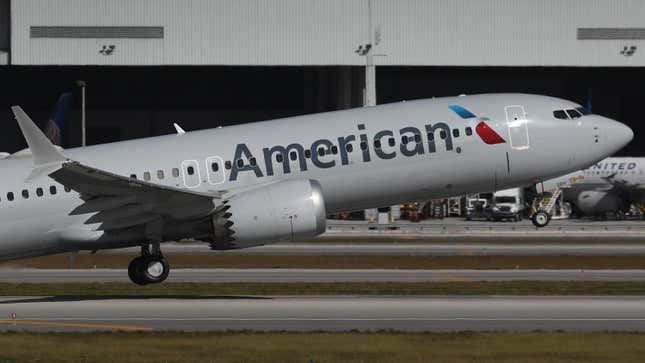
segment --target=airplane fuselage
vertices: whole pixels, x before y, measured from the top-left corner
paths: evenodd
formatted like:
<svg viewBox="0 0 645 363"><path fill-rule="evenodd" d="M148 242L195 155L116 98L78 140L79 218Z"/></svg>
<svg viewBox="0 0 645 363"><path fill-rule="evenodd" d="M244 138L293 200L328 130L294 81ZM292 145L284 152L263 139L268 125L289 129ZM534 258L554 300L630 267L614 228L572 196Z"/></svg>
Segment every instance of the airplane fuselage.
<svg viewBox="0 0 645 363"><path fill-rule="evenodd" d="M518 94L497 94L432 99L288 118L270 121L65 150L65 155L71 159L116 174L152 183L204 193L237 192L284 180L295 179L315 179L322 188L327 213L391 205L402 201L442 197L502 189L532 183L586 167L616 151L624 142L615 142L615 122L593 114L573 120L554 118L554 110L579 108L576 104L556 98ZM139 244L143 237L135 234L121 236L106 243L97 241L102 232L87 224L88 214L69 215L84 202L76 191L69 191L46 175L28 179L34 165L31 156L0 160L3 179L0 183L0 260L82 249L112 248ZM190 237L169 232L164 239Z"/></svg>

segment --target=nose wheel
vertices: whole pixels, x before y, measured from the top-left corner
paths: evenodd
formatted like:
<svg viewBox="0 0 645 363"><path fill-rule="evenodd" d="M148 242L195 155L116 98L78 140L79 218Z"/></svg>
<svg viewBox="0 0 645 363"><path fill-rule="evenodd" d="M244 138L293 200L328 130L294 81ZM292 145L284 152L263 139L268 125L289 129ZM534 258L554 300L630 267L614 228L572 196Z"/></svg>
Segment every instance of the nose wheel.
<svg viewBox="0 0 645 363"><path fill-rule="evenodd" d="M535 212L535 213L532 217L532 221L535 226L539 228L540 228L544 227L548 225L550 221L550 215L546 212L542 210L539 210Z"/></svg>
<svg viewBox="0 0 645 363"><path fill-rule="evenodd" d="M144 247L142 247L142 255L133 259L128 266L128 275L132 282L139 285L144 285L164 282L163 281L169 276L170 267L168 263L157 246L151 254L147 246Z"/></svg>

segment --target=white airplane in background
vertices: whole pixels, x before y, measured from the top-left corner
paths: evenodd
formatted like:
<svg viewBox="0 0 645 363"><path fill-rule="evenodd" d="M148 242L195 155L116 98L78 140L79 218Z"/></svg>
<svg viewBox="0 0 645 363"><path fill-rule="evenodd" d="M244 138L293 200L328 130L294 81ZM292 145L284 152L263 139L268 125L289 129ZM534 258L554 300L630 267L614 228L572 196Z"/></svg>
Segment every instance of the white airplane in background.
<svg viewBox="0 0 645 363"><path fill-rule="evenodd" d="M563 191L563 200L569 203L585 215L606 217L610 213L621 215L630 210L631 203L641 207L645 206L645 158L637 157L611 157L598 162L586 169L542 182L545 188L561 187Z"/></svg>
<svg viewBox="0 0 645 363"><path fill-rule="evenodd" d="M634 137L630 128L618 122L585 112L581 106L563 99L523 94L486 94L423 100L317 114L186 133L63 150L56 149L19 106L11 107L33 156L0 160L0 259L6 260L72 251L141 246L141 255L130 262L129 275L135 284L161 283L169 274L169 265L161 252L160 242L189 238L209 242L213 249L239 248L323 234L328 213L393 205L402 200L430 199L488 191L529 184L586 167L618 151ZM581 116L573 121L556 117L563 110L579 110Z"/></svg>

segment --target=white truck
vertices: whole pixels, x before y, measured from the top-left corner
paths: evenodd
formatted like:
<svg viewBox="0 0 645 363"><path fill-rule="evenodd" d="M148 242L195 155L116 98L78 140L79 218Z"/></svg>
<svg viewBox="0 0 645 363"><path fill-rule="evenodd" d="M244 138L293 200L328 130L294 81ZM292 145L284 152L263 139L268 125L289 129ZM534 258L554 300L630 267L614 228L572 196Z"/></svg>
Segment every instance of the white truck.
<svg viewBox="0 0 645 363"><path fill-rule="evenodd" d="M524 192L523 188L514 188L510 189L497 191L493 194L493 197L490 210L487 216L487 219L498 221L506 219L517 221L521 220L524 211L526 207L525 204Z"/></svg>

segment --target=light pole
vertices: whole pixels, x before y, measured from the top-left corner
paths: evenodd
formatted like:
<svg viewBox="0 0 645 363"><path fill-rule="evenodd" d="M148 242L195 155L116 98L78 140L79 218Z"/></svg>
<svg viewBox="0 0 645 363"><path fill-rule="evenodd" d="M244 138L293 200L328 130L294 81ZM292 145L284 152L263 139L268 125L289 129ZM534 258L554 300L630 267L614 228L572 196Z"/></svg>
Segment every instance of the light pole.
<svg viewBox="0 0 645 363"><path fill-rule="evenodd" d="M86 146L86 105L85 96L86 82L82 80L77 80L76 85L81 88L81 99L82 103L81 118L81 146L84 147Z"/></svg>
<svg viewBox="0 0 645 363"><path fill-rule="evenodd" d="M381 54L377 55L373 54L374 47L380 43L381 32L380 31L380 25L374 30L372 9L373 7L372 0L367 0L368 7L367 11L368 19L368 43L359 45L355 52L357 55L366 57L364 92L364 106L375 106L377 102L376 97L376 80L374 60L374 56L385 56Z"/></svg>

